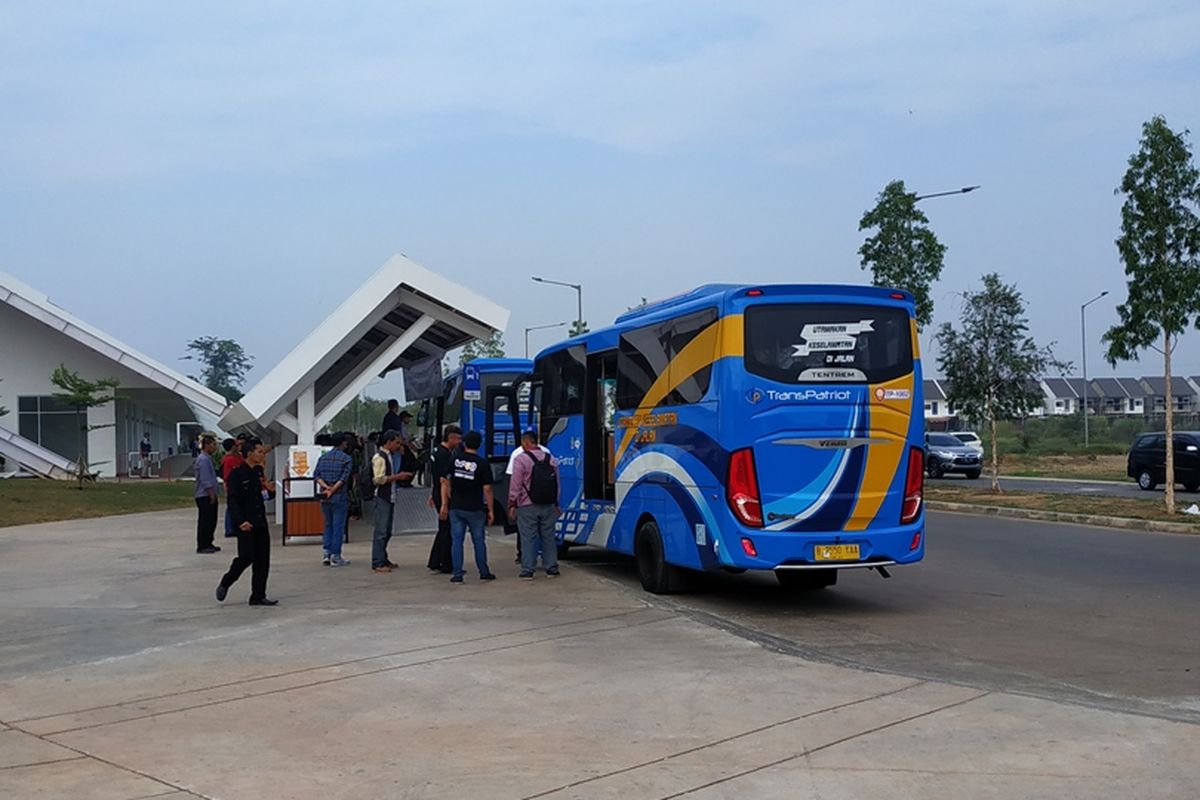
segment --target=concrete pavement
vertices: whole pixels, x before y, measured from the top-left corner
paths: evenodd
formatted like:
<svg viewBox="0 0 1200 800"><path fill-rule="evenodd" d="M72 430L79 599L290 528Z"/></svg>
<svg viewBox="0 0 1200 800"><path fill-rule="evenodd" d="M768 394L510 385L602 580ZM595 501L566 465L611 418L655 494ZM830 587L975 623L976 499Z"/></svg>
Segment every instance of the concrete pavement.
<svg viewBox="0 0 1200 800"><path fill-rule="evenodd" d="M509 541L491 540L497 582L456 587L424 570L428 536L397 539L391 555L403 568L388 576L369 572L367 536L356 535L346 554L355 562L346 569L321 568L317 547L274 548L271 591L283 604L275 610L245 606L248 574L220 607L211 592L231 553L201 557L191 552L192 515L168 513L0 529L0 798L397 798L1054 797L1194 797L1200 795L1200 726L1071 705L945 682L817 663L770 650L680 613L595 572L566 562L562 579L518 582Z"/></svg>

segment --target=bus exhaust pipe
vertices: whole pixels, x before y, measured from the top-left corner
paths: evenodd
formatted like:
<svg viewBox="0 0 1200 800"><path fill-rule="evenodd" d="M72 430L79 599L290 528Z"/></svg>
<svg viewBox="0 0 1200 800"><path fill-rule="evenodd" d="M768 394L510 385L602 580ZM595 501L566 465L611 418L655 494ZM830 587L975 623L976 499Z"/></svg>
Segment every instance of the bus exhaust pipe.
<svg viewBox="0 0 1200 800"><path fill-rule="evenodd" d="M875 566L868 568L878 572L882 578L887 579L891 577L889 572L886 567L881 565L879 566Z"/></svg>

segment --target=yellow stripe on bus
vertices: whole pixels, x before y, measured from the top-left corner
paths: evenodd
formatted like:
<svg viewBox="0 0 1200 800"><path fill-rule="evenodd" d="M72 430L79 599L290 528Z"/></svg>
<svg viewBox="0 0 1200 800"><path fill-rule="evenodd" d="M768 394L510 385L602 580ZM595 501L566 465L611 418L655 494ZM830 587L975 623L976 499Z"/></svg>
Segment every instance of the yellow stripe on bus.
<svg viewBox="0 0 1200 800"><path fill-rule="evenodd" d="M908 449L907 434L910 425L913 403L914 375L910 374L901 378L870 387L869 436L872 441L867 447L866 462L855 505L844 529L852 531L864 530L875 519ZM897 392L903 398L887 398L887 392ZM887 443L874 443L887 438ZM890 423L881 425L885 419Z"/></svg>
<svg viewBox="0 0 1200 800"><path fill-rule="evenodd" d="M653 411L671 391L698 372L724 357L741 357L744 353L744 337L743 316L739 314L723 316L699 333L671 360L646 393L635 412L635 416L647 414ZM637 434L637 425L626 428L613 462L618 464Z"/></svg>

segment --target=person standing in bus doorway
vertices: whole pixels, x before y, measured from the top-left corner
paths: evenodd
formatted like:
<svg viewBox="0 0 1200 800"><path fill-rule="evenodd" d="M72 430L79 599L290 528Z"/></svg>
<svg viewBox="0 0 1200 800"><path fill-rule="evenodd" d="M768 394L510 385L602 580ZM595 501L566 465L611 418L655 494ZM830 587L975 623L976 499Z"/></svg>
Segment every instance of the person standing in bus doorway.
<svg viewBox="0 0 1200 800"><path fill-rule="evenodd" d="M393 456L402 446L402 438L394 431L387 431L378 437L378 449L372 458L372 470L375 499L373 504L374 528L372 555L372 569L378 573L387 573L399 567L388 558L387 545L393 535L395 485L412 478L412 473L393 470Z"/></svg>
<svg viewBox="0 0 1200 800"><path fill-rule="evenodd" d="M516 458L509 487L508 509L510 517L516 517L519 530L522 558L520 579L533 580L539 547L548 577L556 577L560 574L557 559L555 524L560 514L558 502L560 481L557 461L538 444L537 433L527 430L522 437L522 454Z"/></svg>
<svg viewBox="0 0 1200 800"><path fill-rule="evenodd" d="M216 440L214 436L206 435L201 439L201 451L196 460L195 469L195 499L198 510L197 535L197 554L215 554L221 549L213 544L218 515L218 482L212 456L216 449Z"/></svg>
<svg viewBox="0 0 1200 800"><path fill-rule="evenodd" d="M390 399L387 404L387 411L381 422L380 432L394 431L403 432L403 423L399 409L399 402L395 399Z"/></svg>
<svg viewBox="0 0 1200 800"><path fill-rule="evenodd" d="M249 604L253 606L275 606L278 601L267 598L266 591L270 557L270 534L266 513L266 502L272 495L263 487L262 472L268 451L259 438L249 437L242 444L243 462L229 476L229 493L227 498L238 539L238 552L228 571L222 578L215 592L216 600L224 603L229 589L248 567L253 571Z"/></svg>
<svg viewBox="0 0 1200 800"><path fill-rule="evenodd" d="M454 456L462 441L462 432L460 427L452 424L445 427L440 444L436 447L432 457L431 469L432 475L432 491L429 506L437 511L439 522L436 536L432 545L427 567L432 571L450 575L453 570L451 550L451 529L448 516L442 517L443 504L441 479L449 475Z"/></svg>
<svg viewBox="0 0 1200 800"><path fill-rule="evenodd" d="M323 562L325 566L340 567L348 565L349 561L342 558L342 548L345 537L349 508L348 485L353 467L353 462L348 450L351 444L350 438L344 434L338 434L332 438L333 449L320 456L314 471L317 486L322 496L321 506L324 517L324 545Z"/></svg>
<svg viewBox="0 0 1200 800"><path fill-rule="evenodd" d="M493 498L493 477L490 464L477 454L482 442L481 433L471 430L463 438L463 451L454 453L449 474L441 478L442 492L442 505L439 516L451 524L453 574L451 583L463 584L464 542L468 529L472 538L476 565L482 581L494 580L495 576L488 567L486 544L486 525L494 523Z"/></svg>

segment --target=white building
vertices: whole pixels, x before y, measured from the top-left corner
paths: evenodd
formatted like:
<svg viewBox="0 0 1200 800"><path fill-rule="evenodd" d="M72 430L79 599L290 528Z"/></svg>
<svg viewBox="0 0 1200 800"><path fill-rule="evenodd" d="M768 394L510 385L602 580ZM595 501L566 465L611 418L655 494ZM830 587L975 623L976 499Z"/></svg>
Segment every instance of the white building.
<svg viewBox="0 0 1200 800"><path fill-rule="evenodd" d="M128 473L130 452L137 453L142 438L148 431L154 450L164 459L198 428L215 430L226 405L225 398L85 323L51 302L44 294L0 272L0 402L9 412L0 418L0 449L9 470L19 465L44 474L62 477L61 471L78 457L81 426L87 424L84 456L95 471L106 477ZM86 418L56 399L50 377L59 364L89 380L115 377L119 382L115 401L86 412Z"/></svg>

